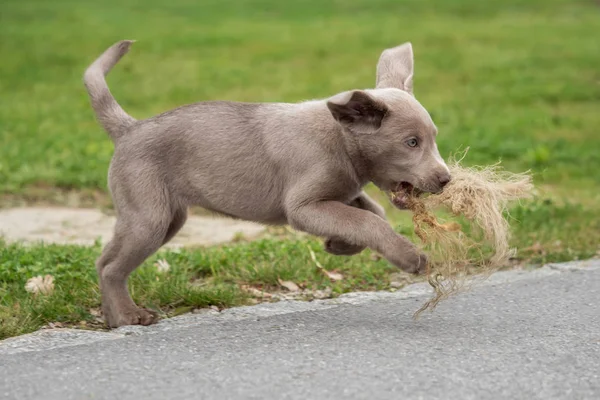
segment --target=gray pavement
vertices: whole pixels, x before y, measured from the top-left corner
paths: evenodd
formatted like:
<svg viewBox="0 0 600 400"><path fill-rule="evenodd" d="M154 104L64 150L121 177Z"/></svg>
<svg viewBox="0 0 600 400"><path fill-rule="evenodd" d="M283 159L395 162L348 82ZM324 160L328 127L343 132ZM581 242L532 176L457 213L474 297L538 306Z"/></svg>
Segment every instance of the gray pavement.
<svg viewBox="0 0 600 400"><path fill-rule="evenodd" d="M550 266L530 272L517 271L498 273L487 282L442 303L433 314L427 313L415 322L411 315L427 297L422 296L426 286L418 285L399 292L349 295L334 301L265 305L176 319L151 328L125 328L86 341L66 339L60 344L49 345L37 336L0 343L0 398L15 399L403 399L600 399L600 261Z"/></svg>

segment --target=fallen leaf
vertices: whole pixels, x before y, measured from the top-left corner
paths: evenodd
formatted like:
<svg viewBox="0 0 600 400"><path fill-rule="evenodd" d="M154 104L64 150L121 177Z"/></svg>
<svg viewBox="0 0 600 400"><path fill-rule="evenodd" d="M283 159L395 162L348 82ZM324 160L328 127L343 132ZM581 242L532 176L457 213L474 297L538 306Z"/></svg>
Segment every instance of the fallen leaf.
<svg viewBox="0 0 600 400"><path fill-rule="evenodd" d="M311 258L317 267L318 268L330 279L336 281L342 280L343 279L343 275L337 272L333 271L327 271L317 259L315 254L313 250L309 247L308 246L309 253L311 257Z"/></svg>
<svg viewBox="0 0 600 400"><path fill-rule="evenodd" d="M49 275L45 275L44 277L38 276L31 278L26 282L25 287L25 291L35 294L41 294L48 295L52 293L54 289L53 276Z"/></svg>
<svg viewBox="0 0 600 400"><path fill-rule="evenodd" d="M276 293L272 295L272 298L276 300L281 301L297 300L303 297L303 293L299 292L290 292L288 293Z"/></svg>
<svg viewBox="0 0 600 400"><path fill-rule="evenodd" d="M328 287L323 290L315 290L313 293L313 297L316 299L325 299L331 297L332 291L331 287Z"/></svg>
<svg viewBox="0 0 600 400"><path fill-rule="evenodd" d="M184 314L189 313L192 311L193 307L191 306L182 306L177 308L170 313L171 318L172 317Z"/></svg>
<svg viewBox="0 0 600 400"><path fill-rule="evenodd" d="M97 323L104 324L104 321L102 317L102 313L101 309L97 308L90 308L89 312L94 318L94 322Z"/></svg>
<svg viewBox="0 0 600 400"><path fill-rule="evenodd" d="M292 292L296 292L300 290L299 286L294 283L295 282L289 281L285 281L278 278L278 282L281 286L285 288L289 291Z"/></svg>
<svg viewBox="0 0 600 400"><path fill-rule="evenodd" d="M370 257L371 260L374 261L378 261L382 258L379 254L375 253L372 253Z"/></svg>
<svg viewBox="0 0 600 400"><path fill-rule="evenodd" d="M241 285L241 289L251 294L252 296L260 298L271 298L272 296L271 294L252 287L245 285Z"/></svg>
<svg viewBox="0 0 600 400"><path fill-rule="evenodd" d="M90 308L89 312L92 316L97 317L101 317L102 315L102 313L100 309L98 308Z"/></svg>
<svg viewBox="0 0 600 400"><path fill-rule="evenodd" d="M343 275L341 273L334 271L328 271L323 268L322 270L325 275L330 279L334 281L338 281L343 279Z"/></svg>
<svg viewBox="0 0 600 400"><path fill-rule="evenodd" d="M169 271L170 269L170 265L166 260L162 259L159 259L154 265L157 269L157 271L161 273L165 273Z"/></svg>

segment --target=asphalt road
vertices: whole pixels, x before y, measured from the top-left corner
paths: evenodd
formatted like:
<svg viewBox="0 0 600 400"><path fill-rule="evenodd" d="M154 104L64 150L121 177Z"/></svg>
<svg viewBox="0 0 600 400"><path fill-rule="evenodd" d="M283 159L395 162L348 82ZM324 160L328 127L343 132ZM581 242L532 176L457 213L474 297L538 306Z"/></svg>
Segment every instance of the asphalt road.
<svg viewBox="0 0 600 400"><path fill-rule="evenodd" d="M15 399L267 399L600 399L600 262L594 262L593 268L579 268L479 287L442 303L435 312L414 322L412 314L425 297L388 298L264 317L257 316L234 320L214 318L213 322L80 345L46 350L0 355L0 398Z"/></svg>

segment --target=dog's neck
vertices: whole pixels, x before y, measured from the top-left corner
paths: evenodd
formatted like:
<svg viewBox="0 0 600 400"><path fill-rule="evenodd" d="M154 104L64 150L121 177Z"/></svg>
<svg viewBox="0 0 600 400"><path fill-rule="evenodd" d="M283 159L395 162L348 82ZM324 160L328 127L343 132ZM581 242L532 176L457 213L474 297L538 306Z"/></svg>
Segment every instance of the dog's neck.
<svg viewBox="0 0 600 400"><path fill-rule="evenodd" d="M355 179L361 188L370 181L371 164L361 150L359 140L355 134L343 128L333 117L327 106L325 101L321 100L300 103L301 106L300 111L303 119L311 119L310 125L315 126L315 131L320 132L327 138L337 138L336 143L343 143L343 149L339 149L352 167Z"/></svg>
<svg viewBox="0 0 600 400"><path fill-rule="evenodd" d="M343 128L338 124L336 123L339 134L343 137L343 141L346 153L350 161L353 166L358 180L361 187L367 184L370 180L371 163L364 155L359 144L359 141L355 134Z"/></svg>

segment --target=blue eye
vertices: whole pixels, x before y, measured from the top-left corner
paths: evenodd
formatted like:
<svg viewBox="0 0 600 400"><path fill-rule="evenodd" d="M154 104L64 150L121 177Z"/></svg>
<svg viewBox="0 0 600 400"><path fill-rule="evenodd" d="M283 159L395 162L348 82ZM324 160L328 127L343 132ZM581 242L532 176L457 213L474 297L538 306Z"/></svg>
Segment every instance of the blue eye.
<svg viewBox="0 0 600 400"><path fill-rule="evenodd" d="M413 148L417 146L418 144L418 140L415 138L411 138L407 140L406 143L408 146Z"/></svg>

